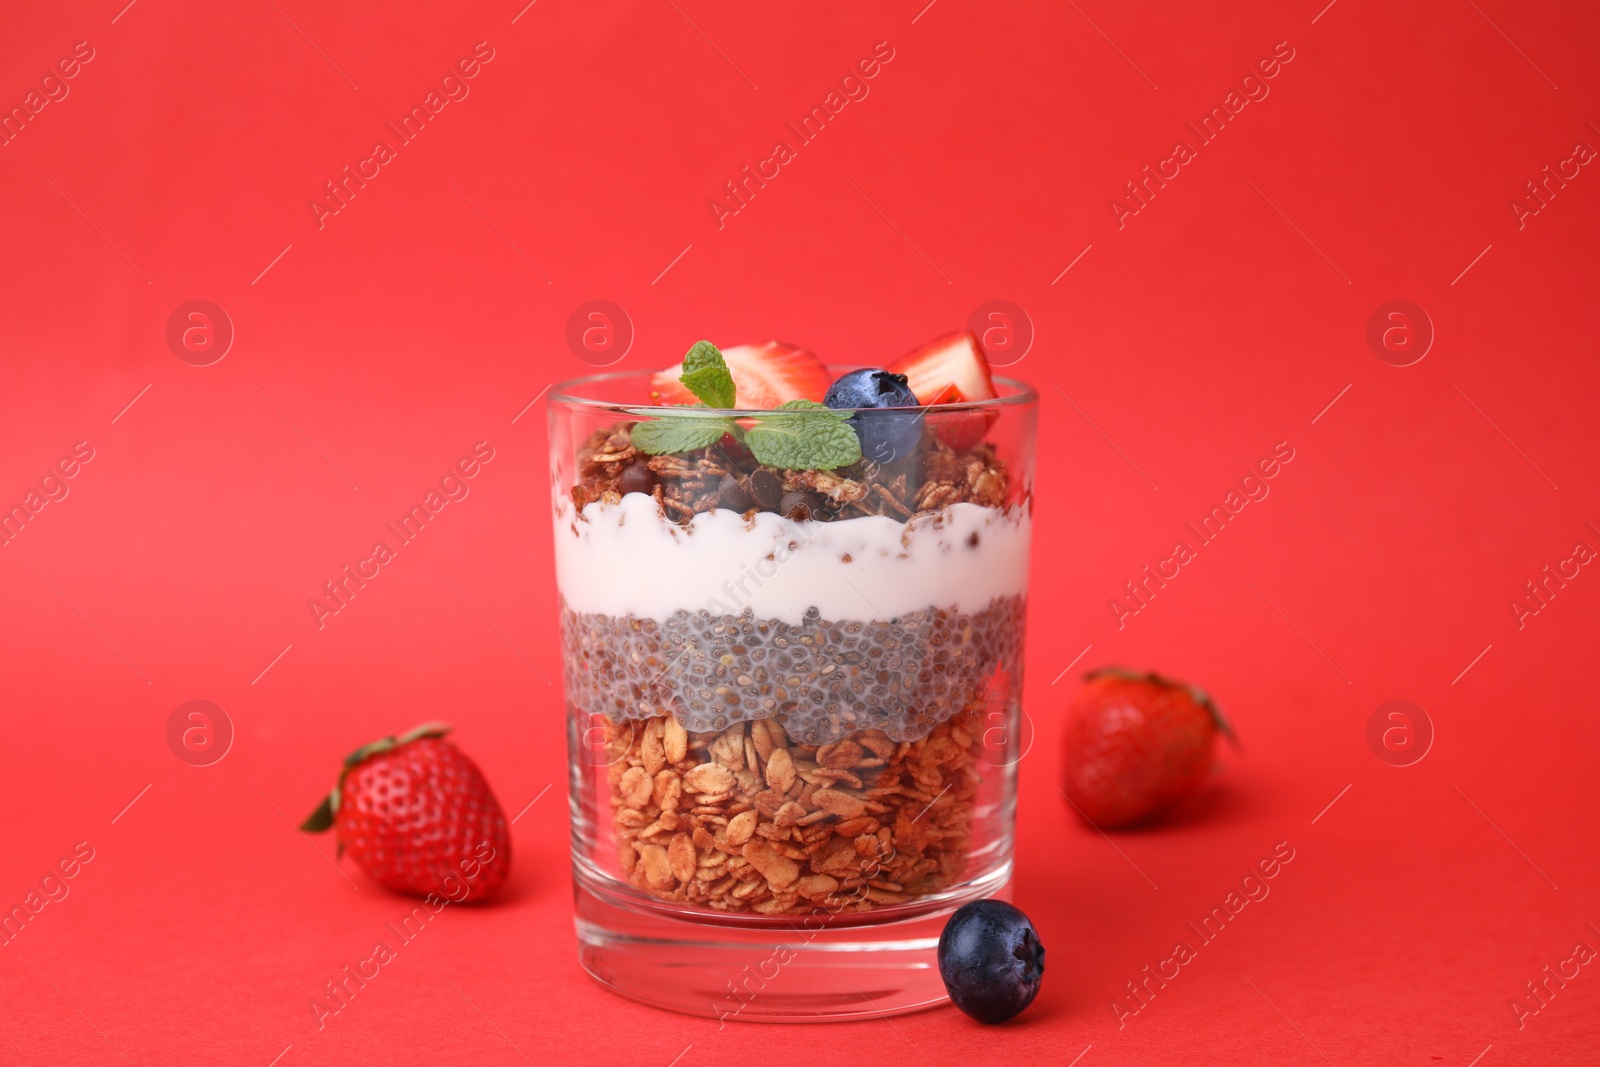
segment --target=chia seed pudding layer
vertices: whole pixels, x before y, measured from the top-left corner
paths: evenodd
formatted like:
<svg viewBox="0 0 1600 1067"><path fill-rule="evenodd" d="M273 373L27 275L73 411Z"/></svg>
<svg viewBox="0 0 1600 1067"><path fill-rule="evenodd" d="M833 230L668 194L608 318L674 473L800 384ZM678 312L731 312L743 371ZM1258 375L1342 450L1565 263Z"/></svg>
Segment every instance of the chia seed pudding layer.
<svg viewBox="0 0 1600 1067"><path fill-rule="evenodd" d="M877 729L896 742L919 740L982 696L999 672L1020 684L1026 598L1013 595L995 598L986 608L970 614L932 607L908 612L888 621L824 620L813 608L796 624L757 617L748 609L736 615L678 609L664 620L575 612L562 602L563 669L567 698L580 712L601 714L613 723L671 715L689 732L721 731L737 723L769 718L782 726L788 736L808 745L823 745L860 730Z"/></svg>

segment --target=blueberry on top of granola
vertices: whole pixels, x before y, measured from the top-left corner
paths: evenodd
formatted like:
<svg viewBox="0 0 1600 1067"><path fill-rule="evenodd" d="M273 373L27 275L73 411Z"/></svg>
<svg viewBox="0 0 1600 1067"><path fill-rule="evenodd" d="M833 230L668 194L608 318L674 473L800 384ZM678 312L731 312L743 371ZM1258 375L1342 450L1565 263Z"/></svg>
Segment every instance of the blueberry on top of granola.
<svg viewBox="0 0 1600 1067"><path fill-rule="evenodd" d="M918 399L909 387L907 375L868 368L846 373L833 382L824 398L824 406L836 409L913 409L919 406ZM851 424L859 439L863 456L881 463L889 463L913 453L922 435L922 417L913 411L899 410L858 410L851 416Z"/></svg>

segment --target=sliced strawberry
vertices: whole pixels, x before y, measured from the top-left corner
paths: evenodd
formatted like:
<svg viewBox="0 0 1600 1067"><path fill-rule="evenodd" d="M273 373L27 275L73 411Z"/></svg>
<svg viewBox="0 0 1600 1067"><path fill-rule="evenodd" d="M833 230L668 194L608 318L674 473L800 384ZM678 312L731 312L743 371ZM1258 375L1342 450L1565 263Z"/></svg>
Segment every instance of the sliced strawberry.
<svg viewBox="0 0 1600 1067"><path fill-rule="evenodd" d="M889 371L906 375L913 393L920 398L937 396L947 385L954 385L963 399L972 401L994 399L997 395L987 362L976 337L969 331L963 331L930 341L889 366Z"/></svg>
<svg viewBox="0 0 1600 1067"><path fill-rule="evenodd" d="M790 400L805 399L821 402L830 382L827 371L815 355L798 347L774 341L764 343L734 346L721 351L735 385L737 407L744 409L773 409ZM652 396L659 404L690 404L698 401L678 380L681 368L676 366L656 373L651 380Z"/></svg>
<svg viewBox="0 0 1600 1067"><path fill-rule="evenodd" d="M998 418L998 411L991 410L942 413L933 413L929 419L934 435L957 454L962 454L977 446L984 438L992 425ZM940 404L958 404L968 400L954 384L946 385L925 407Z"/></svg>
<svg viewBox="0 0 1600 1067"><path fill-rule="evenodd" d="M666 406L700 403L698 399L678 381L681 370L681 365L654 373L650 381L651 403Z"/></svg>

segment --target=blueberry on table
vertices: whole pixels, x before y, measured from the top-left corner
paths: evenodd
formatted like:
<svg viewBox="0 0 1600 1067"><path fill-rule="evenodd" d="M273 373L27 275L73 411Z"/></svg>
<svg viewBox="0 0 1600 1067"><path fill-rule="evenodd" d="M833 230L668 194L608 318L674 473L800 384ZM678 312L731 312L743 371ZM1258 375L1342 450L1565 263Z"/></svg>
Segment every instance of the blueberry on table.
<svg viewBox="0 0 1600 1067"><path fill-rule="evenodd" d="M849 372L834 381L823 398L825 406L836 409L896 409L915 408L920 405L905 375L869 368ZM881 412L858 411L851 421L860 441L863 458L883 465L912 454L921 440L922 416L915 412L885 410Z"/></svg>
<svg viewBox="0 0 1600 1067"><path fill-rule="evenodd" d="M1030 920L1019 909L1004 901L985 899L967 903L950 917L938 943L937 957L940 973L953 1004L966 1014L983 1023L1001 1023L1019 1014L1034 1000L1042 981L1045 951Z"/></svg>

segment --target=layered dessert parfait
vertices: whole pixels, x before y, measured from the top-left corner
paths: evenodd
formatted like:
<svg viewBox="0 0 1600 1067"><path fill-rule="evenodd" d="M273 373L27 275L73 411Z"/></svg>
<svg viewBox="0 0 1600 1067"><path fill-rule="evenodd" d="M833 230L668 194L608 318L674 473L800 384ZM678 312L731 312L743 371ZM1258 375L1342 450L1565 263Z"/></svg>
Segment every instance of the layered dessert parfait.
<svg viewBox="0 0 1600 1067"><path fill-rule="evenodd" d="M728 348L698 343L680 365L655 375L637 406L605 410L558 455L555 541L567 699L573 723L576 809L582 813L580 860L647 897L683 908L772 916L869 911L924 901L971 879L975 868L1005 862L1031 528L1031 473L996 438L996 388L975 338L965 333L939 339L883 369L832 372L807 351L775 343Z"/></svg>

